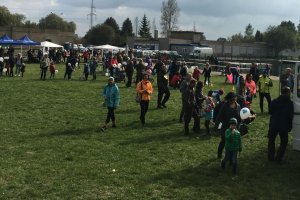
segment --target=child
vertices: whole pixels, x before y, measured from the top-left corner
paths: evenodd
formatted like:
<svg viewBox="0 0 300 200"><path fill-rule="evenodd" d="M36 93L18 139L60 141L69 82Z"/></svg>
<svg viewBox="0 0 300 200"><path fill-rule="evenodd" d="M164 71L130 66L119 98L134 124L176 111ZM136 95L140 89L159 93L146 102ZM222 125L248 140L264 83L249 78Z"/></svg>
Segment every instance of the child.
<svg viewBox="0 0 300 200"><path fill-rule="evenodd" d="M174 89L178 88L179 89L182 78L179 72L176 72L173 76L171 81L171 85Z"/></svg>
<svg viewBox="0 0 300 200"><path fill-rule="evenodd" d="M222 169L225 169L226 162L229 160L230 163L233 168L232 171L233 171L233 175L236 175L237 173L237 156L238 152L241 152L242 150L241 136L239 131L237 129L237 119L235 118L230 118L229 123L229 128L226 130L225 135L225 150L226 150L225 154L225 158L222 160L221 165Z"/></svg>
<svg viewBox="0 0 300 200"><path fill-rule="evenodd" d="M213 95L213 91L211 90L208 92L208 96L206 97L205 114L205 122L206 134L209 135L210 133L209 125L210 123L214 124L212 120L213 120L213 119L215 104L213 100L212 93Z"/></svg>
<svg viewBox="0 0 300 200"><path fill-rule="evenodd" d="M21 71L21 77L23 77L25 71L26 65L25 63L22 63L20 73Z"/></svg>
<svg viewBox="0 0 300 200"><path fill-rule="evenodd" d="M198 81L199 81L199 80L201 73L198 67L196 66L193 71L192 76L192 77Z"/></svg>
<svg viewBox="0 0 300 200"><path fill-rule="evenodd" d="M55 65L53 61L51 61L50 66L50 71L51 75L50 73L50 79L54 79L55 75L55 68L56 70Z"/></svg>
<svg viewBox="0 0 300 200"><path fill-rule="evenodd" d="M84 66L83 75L84 73L84 80L88 80L88 77L90 73L90 68L88 63L85 63Z"/></svg>

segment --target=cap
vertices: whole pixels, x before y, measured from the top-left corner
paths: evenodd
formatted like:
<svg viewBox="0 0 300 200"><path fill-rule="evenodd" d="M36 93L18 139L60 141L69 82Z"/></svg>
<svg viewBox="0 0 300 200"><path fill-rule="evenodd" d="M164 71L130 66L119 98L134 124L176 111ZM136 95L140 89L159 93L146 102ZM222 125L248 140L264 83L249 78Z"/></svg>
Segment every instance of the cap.
<svg viewBox="0 0 300 200"><path fill-rule="evenodd" d="M109 77L108 81L109 80L110 81L114 81L114 77Z"/></svg>
<svg viewBox="0 0 300 200"><path fill-rule="evenodd" d="M233 125L231 124L237 125L237 119L235 118L230 118L229 123L229 125Z"/></svg>

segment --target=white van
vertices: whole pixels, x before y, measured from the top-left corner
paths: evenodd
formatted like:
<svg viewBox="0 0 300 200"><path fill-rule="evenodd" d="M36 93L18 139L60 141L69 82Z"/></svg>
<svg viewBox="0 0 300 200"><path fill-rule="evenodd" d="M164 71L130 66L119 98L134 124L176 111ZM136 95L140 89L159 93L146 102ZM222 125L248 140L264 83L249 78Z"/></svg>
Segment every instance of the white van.
<svg viewBox="0 0 300 200"><path fill-rule="evenodd" d="M213 49L210 47L195 47L195 49L189 54L190 58L206 58L211 56L212 54L213 56Z"/></svg>

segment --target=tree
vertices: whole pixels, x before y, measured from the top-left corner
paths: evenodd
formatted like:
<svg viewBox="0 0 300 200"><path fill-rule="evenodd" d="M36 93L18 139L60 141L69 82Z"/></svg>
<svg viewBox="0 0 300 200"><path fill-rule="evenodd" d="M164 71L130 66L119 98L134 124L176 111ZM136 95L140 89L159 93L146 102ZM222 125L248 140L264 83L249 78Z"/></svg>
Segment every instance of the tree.
<svg viewBox="0 0 300 200"><path fill-rule="evenodd" d="M251 24L248 24L245 29L245 36L244 37L245 41L250 42L254 40L253 33L254 30Z"/></svg>
<svg viewBox="0 0 300 200"><path fill-rule="evenodd" d="M20 14L14 14L10 13L10 11L4 6L0 6L0 26L21 26L23 25L23 21L26 19L24 15Z"/></svg>
<svg viewBox="0 0 300 200"><path fill-rule="evenodd" d="M140 25L139 31L139 35L144 38L151 38L150 29L150 25L149 25L150 23L145 14L144 15Z"/></svg>
<svg viewBox="0 0 300 200"><path fill-rule="evenodd" d="M255 37L255 41L260 42L264 41L263 40L263 34L258 30L257 29L254 39Z"/></svg>
<svg viewBox="0 0 300 200"><path fill-rule="evenodd" d="M161 19L160 23L162 28L162 34L166 36L168 31L177 30L178 18L179 18L180 10L177 4L177 1L175 0L167 0L162 2L161 13Z"/></svg>
<svg viewBox="0 0 300 200"><path fill-rule="evenodd" d="M39 22L38 26L42 29L55 29L63 31L68 31L75 32L76 28L76 24L73 22L68 22L64 20L59 16L54 13L51 13L45 17L40 19Z"/></svg>
<svg viewBox="0 0 300 200"><path fill-rule="evenodd" d="M297 44L298 36L296 29L294 24L289 21L290 22L283 22L278 26L269 26L265 34L264 38L266 42L270 47L274 49L275 53L275 57L276 55L277 57L279 52L285 49L295 49Z"/></svg>
<svg viewBox="0 0 300 200"><path fill-rule="evenodd" d="M110 17L106 19L104 23L105 24L106 24L112 27L115 31L115 33L120 33L119 25L118 25L116 21L113 17Z"/></svg>
<svg viewBox="0 0 300 200"><path fill-rule="evenodd" d="M133 33L133 28L131 20L128 18L123 22L123 23L121 31L121 35L124 36L131 36L135 35Z"/></svg>
<svg viewBox="0 0 300 200"><path fill-rule="evenodd" d="M240 33L236 34L235 34L228 38L228 41L233 42L239 43L244 41L244 38L242 34Z"/></svg>
<svg viewBox="0 0 300 200"><path fill-rule="evenodd" d="M108 44L113 44L113 43L115 39L115 30L110 26L106 24L98 24L90 29L86 34L84 37L86 43L91 44L97 45Z"/></svg>

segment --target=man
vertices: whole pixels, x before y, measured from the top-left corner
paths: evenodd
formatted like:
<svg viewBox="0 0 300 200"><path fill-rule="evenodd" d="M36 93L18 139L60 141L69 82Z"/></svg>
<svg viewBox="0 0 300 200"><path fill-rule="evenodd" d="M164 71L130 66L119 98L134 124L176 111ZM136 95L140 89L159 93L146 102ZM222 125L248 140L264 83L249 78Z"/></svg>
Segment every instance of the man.
<svg viewBox="0 0 300 200"><path fill-rule="evenodd" d="M165 108L166 108L166 105L165 105L168 100L170 96L170 92L169 90L168 83L167 70L165 65L163 65L160 73L157 74L157 80L158 92L157 107L158 109Z"/></svg>
<svg viewBox="0 0 300 200"><path fill-rule="evenodd" d="M273 85L272 80L268 77L267 76L267 72L265 71L263 71L263 75L259 78L258 83L259 92L260 104L260 109L262 114L263 112L264 98L266 98L268 103L268 109L269 107L271 102L270 89Z"/></svg>
<svg viewBox="0 0 300 200"><path fill-rule="evenodd" d="M285 87L286 86L290 88L291 90L292 91L293 91L294 81L294 75L292 73L292 69L290 68L286 68L285 73L280 76L280 80L281 88Z"/></svg>
<svg viewBox="0 0 300 200"><path fill-rule="evenodd" d="M290 98L291 92L290 88L285 86L281 90L281 95L276 99L271 102L269 111L271 116L270 119L268 137L269 138L268 143L268 159L269 161L273 161L275 160L280 163L281 162L285 152L287 146L288 140L288 132L290 132L292 128L292 125L294 109L293 103ZM280 145L275 158L275 141L278 133L279 133L280 139Z"/></svg>
<svg viewBox="0 0 300 200"><path fill-rule="evenodd" d="M252 75L252 79L256 84L258 82L259 78L259 69L257 68L257 64L253 63L252 64L252 65L250 69L250 72L248 72Z"/></svg>

